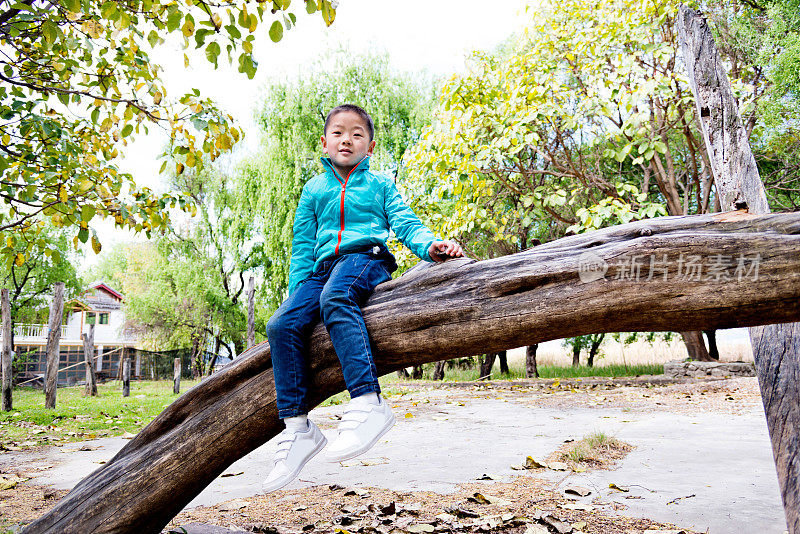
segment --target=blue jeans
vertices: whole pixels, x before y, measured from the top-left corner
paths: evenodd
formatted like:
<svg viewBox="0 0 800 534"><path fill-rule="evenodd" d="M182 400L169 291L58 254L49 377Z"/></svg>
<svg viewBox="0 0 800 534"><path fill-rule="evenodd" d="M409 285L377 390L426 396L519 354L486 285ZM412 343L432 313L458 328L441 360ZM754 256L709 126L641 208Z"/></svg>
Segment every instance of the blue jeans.
<svg viewBox="0 0 800 534"><path fill-rule="evenodd" d="M360 308L379 284L390 279L390 272L395 266L392 256L380 246L380 253L370 250L363 252L346 254L327 260L286 299L268 322L267 335L271 351L279 417L284 418L307 414L307 376L306 350L311 331L321 318L324 323L341 364L346 386L352 398L370 392L380 392L376 368L373 360L370 342Z"/></svg>

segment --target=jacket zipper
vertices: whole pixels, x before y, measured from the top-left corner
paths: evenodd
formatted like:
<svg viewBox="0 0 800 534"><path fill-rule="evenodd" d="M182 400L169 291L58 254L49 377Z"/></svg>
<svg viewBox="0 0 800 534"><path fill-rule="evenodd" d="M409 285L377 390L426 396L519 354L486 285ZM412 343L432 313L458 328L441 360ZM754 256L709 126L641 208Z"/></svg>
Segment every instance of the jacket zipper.
<svg viewBox="0 0 800 534"><path fill-rule="evenodd" d="M335 249L335 255L338 255L343 233L345 226L344 211L344 207L345 195L347 183L349 179L352 174L360 164L361 162L351 169L347 176L342 184L342 187L340 199L340 229L338 233L337 239L337 243Z"/></svg>

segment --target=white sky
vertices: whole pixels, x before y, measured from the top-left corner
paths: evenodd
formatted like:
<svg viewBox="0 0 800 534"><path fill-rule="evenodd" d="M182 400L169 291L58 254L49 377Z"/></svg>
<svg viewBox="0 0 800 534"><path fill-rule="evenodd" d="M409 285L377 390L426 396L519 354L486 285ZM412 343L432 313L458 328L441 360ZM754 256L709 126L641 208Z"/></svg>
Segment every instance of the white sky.
<svg viewBox="0 0 800 534"><path fill-rule="evenodd" d="M268 79L291 77L304 70L328 50L346 46L356 54L374 50L386 50L395 69L412 72L426 70L435 75L444 75L462 70L465 58L474 50L490 50L522 28L521 13L525 0L406 0L402 2L389 2L378 0L340 0L334 24L327 29L319 13L307 15L302 2L294 1L297 26L286 32L279 43L272 43L267 34L270 22L260 23L253 54L258 62L258 70L253 81L239 73L220 55L220 68L215 71L202 55L190 56L192 64L188 70L183 67L183 50L175 46L173 58L155 57L165 68L168 97L177 97L193 87L198 88L203 96L211 97L246 130L246 150L257 150L258 135L252 120L260 90ZM162 161L157 159L165 138L151 128L149 136L140 136L120 164L122 170L132 173L137 185L165 191L163 179L157 175ZM117 243L145 239L144 234L137 236L130 232L115 229L109 221L94 225L103 244L103 252L97 256L89 249L82 261L83 267L93 264Z"/></svg>

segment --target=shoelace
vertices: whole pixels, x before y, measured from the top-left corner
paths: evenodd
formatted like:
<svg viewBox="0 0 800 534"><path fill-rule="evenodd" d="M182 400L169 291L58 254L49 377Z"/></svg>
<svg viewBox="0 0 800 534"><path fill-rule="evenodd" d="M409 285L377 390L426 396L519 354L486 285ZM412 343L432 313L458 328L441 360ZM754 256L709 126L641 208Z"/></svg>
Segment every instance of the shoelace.
<svg viewBox="0 0 800 534"><path fill-rule="evenodd" d="M370 405L348 405L345 410L338 428L341 430L354 430L359 425L367 420L368 417L374 406Z"/></svg>

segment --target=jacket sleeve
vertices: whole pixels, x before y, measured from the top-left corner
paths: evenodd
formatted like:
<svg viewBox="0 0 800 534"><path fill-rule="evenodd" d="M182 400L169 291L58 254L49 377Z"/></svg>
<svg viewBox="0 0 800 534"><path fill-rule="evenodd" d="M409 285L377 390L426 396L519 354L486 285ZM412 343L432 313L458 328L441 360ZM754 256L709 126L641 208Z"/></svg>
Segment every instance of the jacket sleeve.
<svg viewBox="0 0 800 534"><path fill-rule="evenodd" d="M388 221L391 228L400 241L422 260L432 262L433 260L428 253L430 246L437 238L419 219L401 197L393 181L387 180L385 192L385 209Z"/></svg>
<svg viewBox="0 0 800 534"><path fill-rule="evenodd" d="M314 209L313 197L308 188L304 187L296 210L293 229L292 254L291 252L288 294L292 294L299 284L312 274L315 260L314 255L317 227L317 221Z"/></svg>

